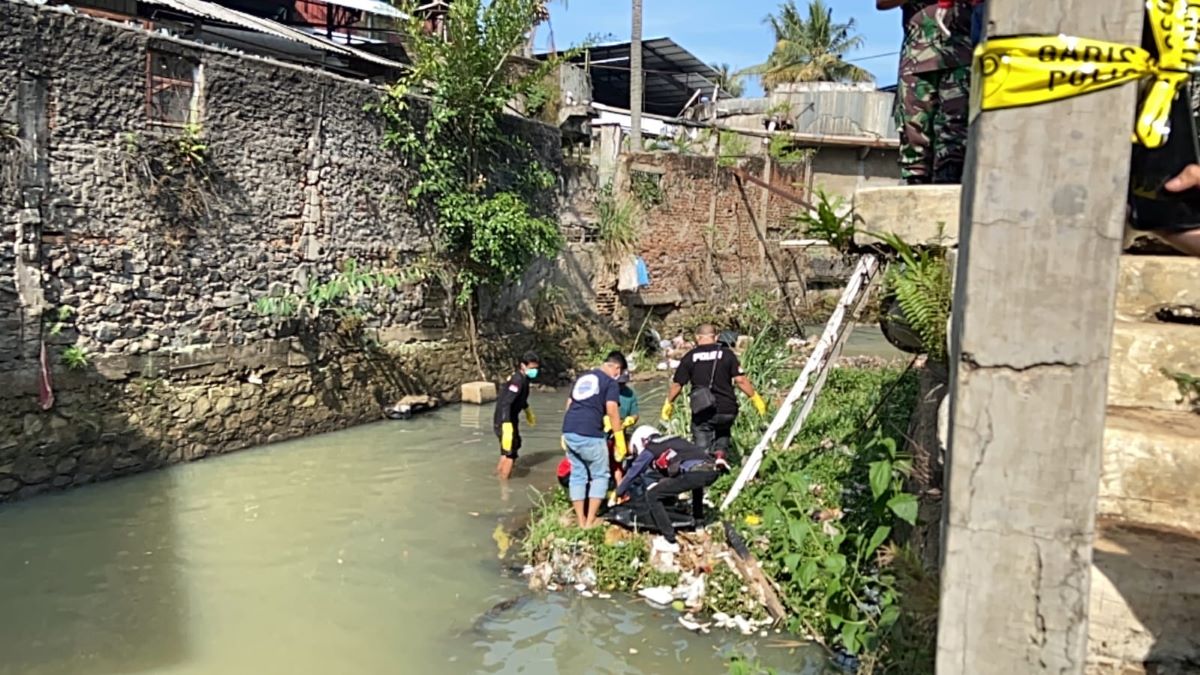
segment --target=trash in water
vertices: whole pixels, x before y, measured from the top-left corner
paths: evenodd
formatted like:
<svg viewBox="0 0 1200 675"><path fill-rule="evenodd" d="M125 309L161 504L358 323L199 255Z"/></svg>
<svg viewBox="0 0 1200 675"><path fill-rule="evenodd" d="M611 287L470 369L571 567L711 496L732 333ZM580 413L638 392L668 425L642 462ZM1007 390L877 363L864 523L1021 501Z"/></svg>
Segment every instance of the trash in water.
<svg viewBox="0 0 1200 675"><path fill-rule="evenodd" d="M686 629L695 632L700 632L706 634L710 632L709 629L712 623L701 623L695 620L694 616L690 613L678 617L678 622Z"/></svg>
<svg viewBox="0 0 1200 675"><path fill-rule="evenodd" d="M652 603L664 607L671 604L674 600L674 596L671 587L667 586L659 586L640 590L638 594Z"/></svg>

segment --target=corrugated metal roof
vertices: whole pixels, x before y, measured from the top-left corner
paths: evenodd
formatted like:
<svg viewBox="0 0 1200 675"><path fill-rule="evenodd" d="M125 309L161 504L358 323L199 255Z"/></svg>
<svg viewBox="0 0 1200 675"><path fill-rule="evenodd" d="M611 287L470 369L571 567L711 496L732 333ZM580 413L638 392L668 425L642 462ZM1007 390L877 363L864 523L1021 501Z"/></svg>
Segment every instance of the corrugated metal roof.
<svg viewBox="0 0 1200 675"><path fill-rule="evenodd" d="M814 89L808 91L776 92L769 97L772 103L787 101L794 119L794 130L801 133L848 136L865 136L890 139L898 137L894 114L895 94L874 90L835 89L831 90Z"/></svg>
<svg viewBox="0 0 1200 675"><path fill-rule="evenodd" d="M147 4L165 7L183 13L235 25L258 32L303 44L322 51L335 53L392 68L405 68L403 64L351 47L334 43L271 20L258 17L203 0L138 0Z"/></svg>
<svg viewBox="0 0 1200 675"><path fill-rule="evenodd" d="M716 85L717 71L669 38L650 38L642 41L644 80L644 111L674 117L680 114L697 90L711 94ZM590 62L594 99L598 102L624 109L629 109L629 73L631 50L631 42L617 42L589 47L572 60L577 63Z"/></svg>

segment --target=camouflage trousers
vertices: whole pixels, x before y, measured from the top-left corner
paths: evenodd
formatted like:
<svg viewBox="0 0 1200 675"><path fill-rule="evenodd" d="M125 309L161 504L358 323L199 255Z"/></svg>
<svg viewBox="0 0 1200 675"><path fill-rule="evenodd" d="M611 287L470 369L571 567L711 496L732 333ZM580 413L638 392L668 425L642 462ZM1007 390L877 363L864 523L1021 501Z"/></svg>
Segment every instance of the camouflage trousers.
<svg viewBox="0 0 1200 675"><path fill-rule="evenodd" d="M967 123L970 89L970 69L966 65L956 68L917 73L901 73L897 93L897 125L900 131L900 164L902 177L910 184L935 183L957 183L961 181L967 137Z"/></svg>

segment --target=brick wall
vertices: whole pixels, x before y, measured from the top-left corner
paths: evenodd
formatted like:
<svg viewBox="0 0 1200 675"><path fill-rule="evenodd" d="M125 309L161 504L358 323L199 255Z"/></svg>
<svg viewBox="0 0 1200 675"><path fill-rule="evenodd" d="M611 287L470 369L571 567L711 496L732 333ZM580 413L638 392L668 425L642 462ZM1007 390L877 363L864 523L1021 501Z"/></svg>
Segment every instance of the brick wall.
<svg viewBox="0 0 1200 675"><path fill-rule="evenodd" d="M733 173L711 157L660 153L623 155L617 181L628 191L632 172L658 176L663 203L645 210L639 252L649 267L651 284L641 292L641 300L649 304L685 304L713 300L722 302L742 296L752 288L776 289L781 284L799 281L793 253L779 249L778 240L790 229L796 204L747 182L743 196ZM753 176L768 179L774 185L802 194L804 165L774 166L766 177L764 158L745 159L740 166ZM766 240L766 249L781 273L777 280L758 234Z"/></svg>

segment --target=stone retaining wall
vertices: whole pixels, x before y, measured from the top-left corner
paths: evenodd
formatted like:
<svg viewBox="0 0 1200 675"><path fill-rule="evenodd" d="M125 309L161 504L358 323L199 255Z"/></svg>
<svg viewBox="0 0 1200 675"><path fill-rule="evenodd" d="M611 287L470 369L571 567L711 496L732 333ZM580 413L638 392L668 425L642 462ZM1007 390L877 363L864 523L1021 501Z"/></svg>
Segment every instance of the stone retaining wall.
<svg viewBox="0 0 1200 675"><path fill-rule="evenodd" d="M187 42L56 9L5 1L0 7L0 264L0 500L378 419L381 406L406 393L453 394L463 379L478 377L460 333L450 330L446 294L431 283L410 283L379 297L368 332L390 348L378 352L301 335L260 315L254 303L264 295L302 289L309 279L325 279L346 260L401 272L428 250L428 224L409 211L404 196L415 171L403 157L381 149L384 130L379 117L365 109L380 93L363 82ZM165 85L155 77L163 63L175 64L186 108L199 128L209 177L200 213L189 212L138 174L147 156L185 137L182 127L162 125L154 93ZM520 283L486 302L491 323L484 329L488 366L499 376L530 338L520 335L522 308L536 288ZM514 118L506 122L556 171L562 161L557 129ZM39 406L38 358L44 344L53 384L54 403ZM61 361L69 346L83 350L87 362L69 370ZM548 190L536 208L555 212L557 193ZM542 285L549 276L543 268L527 278Z"/></svg>

